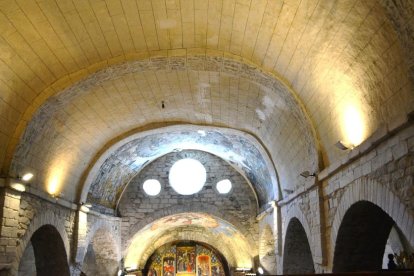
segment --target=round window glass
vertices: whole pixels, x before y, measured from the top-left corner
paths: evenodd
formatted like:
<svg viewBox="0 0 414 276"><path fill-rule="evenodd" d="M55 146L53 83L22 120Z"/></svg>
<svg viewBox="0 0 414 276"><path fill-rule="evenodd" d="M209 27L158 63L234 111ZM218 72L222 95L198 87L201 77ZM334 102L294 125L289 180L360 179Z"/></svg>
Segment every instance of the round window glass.
<svg viewBox="0 0 414 276"><path fill-rule="evenodd" d="M223 180L222 180L217 183L216 186L217 191L222 194L226 194L229 193L232 187L231 181L227 179Z"/></svg>
<svg viewBox="0 0 414 276"><path fill-rule="evenodd" d="M145 181L143 185L143 188L146 194L151 196L155 196L159 194L161 190L161 185L159 181L155 179L149 179Z"/></svg>
<svg viewBox="0 0 414 276"><path fill-rule="evenodd" d="M173 164L170 170L169 175L169 180L170 184L175 191L180 194L185 195L189 195L194 194L200 191L204 185L206 180L206 171L203 165L199 161L192 159L188 158L186 159L182 159Z"/></svg>

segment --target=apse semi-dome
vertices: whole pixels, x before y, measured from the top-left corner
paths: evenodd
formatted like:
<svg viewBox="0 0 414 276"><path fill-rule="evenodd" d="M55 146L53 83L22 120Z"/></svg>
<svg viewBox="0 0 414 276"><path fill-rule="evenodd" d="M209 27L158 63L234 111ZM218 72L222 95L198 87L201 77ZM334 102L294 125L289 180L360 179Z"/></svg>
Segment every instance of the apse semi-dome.
<svg viewBox="0 0 414 276"><path fill-rule="evenodd" d="M185 158L178 161L174 163L169 172L169 181L172 188L178 193L184 195L191 195L196 193L200 191L204 185L206 181L206 171L203 165L197 160L189 158Z"/></svg>

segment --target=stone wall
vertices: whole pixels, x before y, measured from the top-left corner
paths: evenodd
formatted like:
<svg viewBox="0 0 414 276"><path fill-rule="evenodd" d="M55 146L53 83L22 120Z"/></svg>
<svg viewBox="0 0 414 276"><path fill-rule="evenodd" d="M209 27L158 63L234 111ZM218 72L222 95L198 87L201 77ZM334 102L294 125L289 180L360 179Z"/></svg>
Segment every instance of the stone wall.
<svg viewBox="0 0 414 276"><path fill-rule="evenodd" d="M54 231L54 237L61 240L61 255L60 261L68 264L71 247L71 242L74 226L74 212L69 208L57 205L55 199L44 199L29 193L23 193L7 188L2 188L2 197L3 205L2 214L1 237L2 251L1 261L3 270L1 275L17 275L20 262L23 256L28 258L27 263L23 264L22 269L29 273L25 265L32 262L33 256L26 249L33 251L31 244L31 237L43 226L47 226Z"/></svg>

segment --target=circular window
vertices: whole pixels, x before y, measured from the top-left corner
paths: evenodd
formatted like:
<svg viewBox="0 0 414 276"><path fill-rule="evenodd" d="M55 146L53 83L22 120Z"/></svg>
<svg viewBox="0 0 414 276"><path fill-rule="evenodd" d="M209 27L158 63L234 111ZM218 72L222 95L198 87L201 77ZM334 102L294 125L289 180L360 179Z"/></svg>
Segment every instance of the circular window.
<svg viewBox="0 0 414 276"><path fill-rule="evenodd" d="M159 181L155 179L149 179L145 181L143 185L143 188L146 194L151 196L155 196L159 194L161 190L161 185Z"/></svg>
<svg viewBox="0 0 414 276"><path fill-rule="evenodd" d="M185 195L189 195L194 194L200 191L204 185L206 180L206 171L203 165L199 161L192 159L186 158L188 159L182 159L173 164L170 170L169 175L169 180L170 184L175 191L180 194Z"/></svg>
<svg viewBox="0 0 414 276"><path fill-rule="evenodd" d="M224 180L222 180L217 183L216 186L217 191L222 194L226 194L229 193L232 187L232 184L230 180L226 179Z"/></svg>

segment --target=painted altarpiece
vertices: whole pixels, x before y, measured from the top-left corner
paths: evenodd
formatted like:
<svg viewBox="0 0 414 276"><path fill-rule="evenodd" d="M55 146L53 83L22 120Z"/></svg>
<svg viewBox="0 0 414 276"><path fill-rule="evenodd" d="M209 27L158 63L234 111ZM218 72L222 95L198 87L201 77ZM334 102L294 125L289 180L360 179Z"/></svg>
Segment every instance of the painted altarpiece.
<svg viewBox="0 0 414 276"><path fill-rule="evenodd" d="M225 271L222 263L216 252L213 250L195 242L185 242L187 243L168 244L161 247L150 257L149 262L146 267L148 268L147 273L148 276L225 276Z"/></svg>

